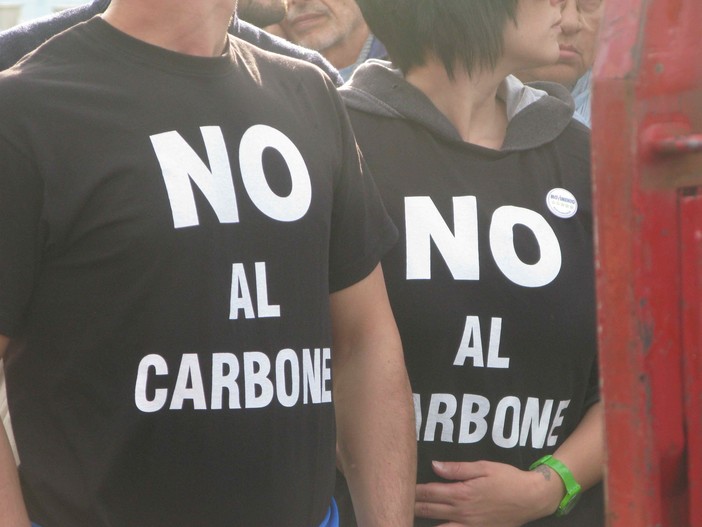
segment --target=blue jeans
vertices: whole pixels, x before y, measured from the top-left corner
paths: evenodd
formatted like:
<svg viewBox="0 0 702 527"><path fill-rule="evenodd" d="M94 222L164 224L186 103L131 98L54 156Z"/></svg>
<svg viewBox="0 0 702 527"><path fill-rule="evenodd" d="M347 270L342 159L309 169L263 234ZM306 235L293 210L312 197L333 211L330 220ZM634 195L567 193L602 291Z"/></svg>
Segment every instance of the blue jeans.
<svg viewBox="0 0 702 527"><path fill-rule="evenodd" d="M329 508L328 512L326 516L320 525L320 527L339 527L339 518L338 509L335 501L332 498L332 502ZM32 522L31 527L40 527L40 526Z"/></svg>
<svg viewBox="0 0 702 527"><path fill-rule="evenodd" d="M325 518L320 525L320 527L339 527L339 515L337 505L333 497L327 514Z"/></svg>

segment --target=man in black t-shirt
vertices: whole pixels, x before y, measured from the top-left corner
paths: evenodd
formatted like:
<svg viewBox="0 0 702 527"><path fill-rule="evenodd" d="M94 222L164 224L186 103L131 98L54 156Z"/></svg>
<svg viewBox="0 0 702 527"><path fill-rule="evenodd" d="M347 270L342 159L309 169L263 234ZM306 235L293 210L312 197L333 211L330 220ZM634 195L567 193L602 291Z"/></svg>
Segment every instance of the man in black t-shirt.
<svg viewBox="0 0 702 527"><path fill-rule="evenodd" d="M238 17L234 18L229 29L230 33L265 50L305 60L318 66L339 86L343 81L337 71L319 54L311 50L290 44L288 41L278 38L261 30L252 24L261 26L273 23L281 19L285 14L285 0L240 0L237 6ZM9 68L25 55L53 36L64 30L103 12L109 4L110 0L94 0L89 3L62 11L0 32L0 70ZM0 359L0 415L12 440L11 427L6 408L5 384L2 363Z"/></svg>
<svg viewBox="0 0 702 527"><path fill-rule="evenodd" d="M378 263L398 236L358 153L342 103L327 76L306 63L266 52L225 34L236 1L114 0L106 12L55 37L0 76L0 355L6 359L8 399L21 463L17 472L4 433L0 433L0 525L84 526L219 525L308 527L335 524L332 497L337 452L350 484L357 513L365 525L398 526L411 524L415 462L411 397L399 342Z"/></svg>

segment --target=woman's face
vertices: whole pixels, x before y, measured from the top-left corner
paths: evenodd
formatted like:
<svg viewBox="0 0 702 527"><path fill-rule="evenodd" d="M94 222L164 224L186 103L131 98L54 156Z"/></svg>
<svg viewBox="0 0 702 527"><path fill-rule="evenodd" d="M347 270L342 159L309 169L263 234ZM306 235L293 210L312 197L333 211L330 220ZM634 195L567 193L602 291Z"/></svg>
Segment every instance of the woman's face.
<svg viewBox="0 0 702 527"><path fill-rule="evenodd" d="M555 63L559 57L559 46L558 39L561 33L561 11L565 0L519 0L516 13L516 21L508 21L504 34L504 52L503 59L512 72L523 69Z"/></svg>

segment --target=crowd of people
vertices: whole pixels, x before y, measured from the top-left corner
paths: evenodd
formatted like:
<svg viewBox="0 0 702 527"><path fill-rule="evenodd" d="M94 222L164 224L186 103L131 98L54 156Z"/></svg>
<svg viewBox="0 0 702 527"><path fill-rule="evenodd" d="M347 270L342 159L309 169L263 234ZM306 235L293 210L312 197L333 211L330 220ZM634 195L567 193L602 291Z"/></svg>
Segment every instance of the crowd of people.
<svg viewBox="0 0 702 527"><path fill-rule="evenodd" d="M0 527L215 525L314 527L354 526L603 527L603 415L598 386L589 142L591 75L604 0L238 0L97 0L0 33L0 155L0 347L6 392L0 399Z"/></svg>

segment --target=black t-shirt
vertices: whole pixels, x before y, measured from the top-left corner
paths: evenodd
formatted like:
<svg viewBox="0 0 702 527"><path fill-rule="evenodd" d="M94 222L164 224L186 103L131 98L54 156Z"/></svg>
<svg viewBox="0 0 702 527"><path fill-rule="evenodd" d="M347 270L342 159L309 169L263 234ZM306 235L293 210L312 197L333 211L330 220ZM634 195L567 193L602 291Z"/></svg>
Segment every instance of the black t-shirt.
<svg viewBox="0 0 702 527"><path fill-rule="evenodd" d="M390 214L400 231L400 242L382 259L387 287L402 339L416 406L419 483L441 480L431 469L431 461L498 461L525 469L542 456L553 452L571 434L589 407L598 400L591 197L589 173L589 140L584 128L572 123L555 139L537 148L502 153L441 136L415 121L351 110L350 117L359 143ZM591 492L566 519L545 518L534 525L596 526L602 517L600 489ZM419 520L417 526L437 523Z"/></svg>
<svg viewBox="0 0 702 527"><path fill-rule="evenodd" d="M31 519L44 527L69 526L317 525L325 515L332 492L335 466L334 415L331 400L331 338L329 295L366 277L397 235L360 160L345 112L329 79L306 63L267 53L233 38L221 58L183 56L130 38L97 18L61 34L0 78L0 333L12 336L6 359L8 398L21 462L20 476Z"/></svg>

